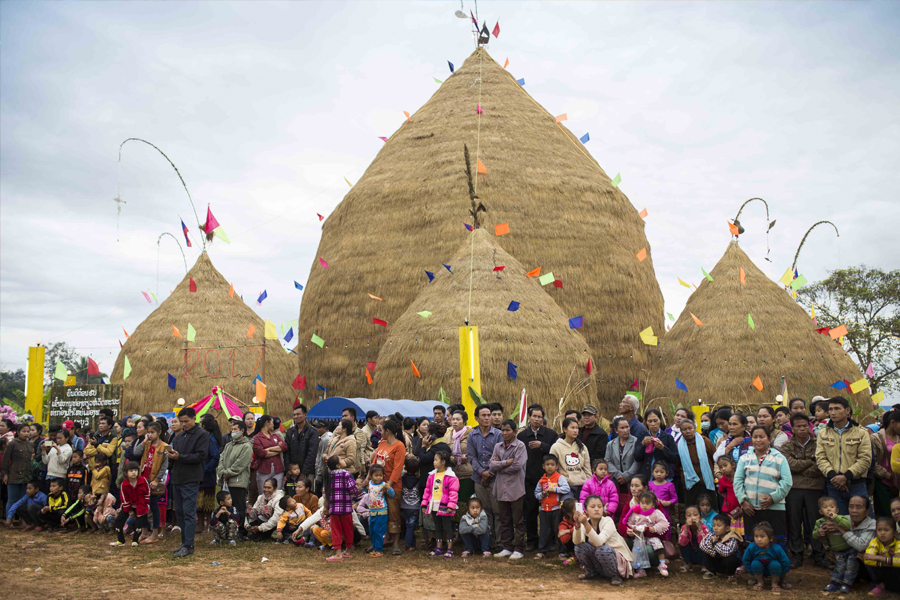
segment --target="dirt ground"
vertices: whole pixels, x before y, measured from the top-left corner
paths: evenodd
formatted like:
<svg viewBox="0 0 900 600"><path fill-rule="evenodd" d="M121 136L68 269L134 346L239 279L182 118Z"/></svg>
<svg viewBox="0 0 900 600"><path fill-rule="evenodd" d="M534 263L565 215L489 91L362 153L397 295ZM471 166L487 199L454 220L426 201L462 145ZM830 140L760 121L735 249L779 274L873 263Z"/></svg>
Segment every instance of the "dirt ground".
<svg viewBox="0 0 900 600"><path fill-rule="evenodd" d="M470 558L430 558L418 550L399 557L367 558L361 550L355 551L353 559L338 563L326 563L321 551L266 543L245 543L235 548L210 546L210 534L199 535L194 556L176 561L171 555L179 536L170 534L160 543L152 546L112 548L107 544L115 538L107 535L38 534L0 529L0 563L4 577L0 598L91 599L155 598L200 600L210 598L280 598L297 594L310 598L359 598L375 594L412 600L454 598L503 600L524 598L611 599L661 599L674 593L687 600L721 600L748 593L744 578L730 586L722 580L703 581L698 574L679 574L677 561L667 581L655 573L643 579L626 581L621 588L612 588L606 580L578 582L579 567L564 567L559 560L536 561L529 556L515 563L500 559ZM789 574L795 590L780 595L787 600L797 600L819 592L828 580L828 572L814 567L805 567ZM864 597L868 588L863 583L851 596Z"/></svg>

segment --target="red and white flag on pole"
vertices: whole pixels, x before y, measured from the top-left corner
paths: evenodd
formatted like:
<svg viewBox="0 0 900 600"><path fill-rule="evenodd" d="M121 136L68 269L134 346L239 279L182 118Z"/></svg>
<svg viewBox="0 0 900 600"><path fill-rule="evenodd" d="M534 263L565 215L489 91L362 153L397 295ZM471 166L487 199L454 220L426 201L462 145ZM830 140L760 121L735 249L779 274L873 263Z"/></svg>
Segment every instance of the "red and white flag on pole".
<svg viewBox="0 0 900 600"><path fill-rule="evenodd" d="M519 430L523 428L527 425L527 403L526 390L523 388L519 405L517 417L518 425Z"/></svg>

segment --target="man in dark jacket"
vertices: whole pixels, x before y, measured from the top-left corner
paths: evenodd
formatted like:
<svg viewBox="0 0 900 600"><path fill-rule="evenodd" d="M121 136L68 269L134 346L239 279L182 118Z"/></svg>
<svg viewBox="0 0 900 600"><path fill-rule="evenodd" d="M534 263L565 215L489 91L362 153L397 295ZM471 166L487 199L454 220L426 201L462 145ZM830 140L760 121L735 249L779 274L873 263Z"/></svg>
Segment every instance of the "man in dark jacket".
<svg viewBox="0 0 900 600"><path fill-rule="evenodd" d="M201 427L196 427L196 411L189 406L180 410L178 417L183 429L172 440L166 452L170 462L170 475L173 486L174 504L178 522L181 527L182 545L173 553L177 559L193 554L194 538L199 487L203 477L209 449L209 434Z"/></svg>
<svg viewBox="0 0 900 600"><path fill-rule="evenodd" d="M592 462L595 459L605 457L606 448L608 440L608 435L598 423L598 409L591 405L585 405L582 410L581 413L584 426L579 429L579 438L586 447Z"/></svg>
<svg viewBox="0 0 900 600"><path fill-rule="evenodd" d="M286 431L285 441L288 447L288 463L300 466L301 479L314 478L316 471L316 460L319 438L318 431L307 420L307 408L302 404L297 404L293 411L293 417L294 425Z"/></svg>
<svg viewBox="0 0 900 600"><path fill-rule="evenodd" d="M534 495L534 491L544 473L543 468L543 457L549 454L552 446L559 437L556 432L544 426L544 410L541 405L533 404L527 410L529 425L517 434L517 438L525 444L527 455L525 473L524 515L526 527L526 552L534 551L537 547L538 541L538 528L539 502Z"/></svg>

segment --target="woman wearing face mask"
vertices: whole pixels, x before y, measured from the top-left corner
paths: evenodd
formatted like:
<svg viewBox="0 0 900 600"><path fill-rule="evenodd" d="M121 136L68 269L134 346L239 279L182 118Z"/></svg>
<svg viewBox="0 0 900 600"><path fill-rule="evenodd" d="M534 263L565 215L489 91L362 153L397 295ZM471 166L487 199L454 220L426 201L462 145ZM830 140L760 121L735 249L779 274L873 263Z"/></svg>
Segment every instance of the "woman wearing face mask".
<svg viewBox="0 0 900 600"><path fill-rule="evenodd" d="M231 440L222 450L216 472L217 482L223 489L227 489L232 498L232 503L238 513L238 522L242 535L246 535L244 517L246 510L250 477L250 467L253 455L253 444L251 439L247 437L245 421L231 421Z"/></svg>
<svg viewBox="0 0 900 600"><path fill-rule="evenodd" d="M752 447L738 461L733 484L735 495L740 503L744 517L745 539L749 545L753 540L753 530L759 522L766 521L772 526L775 534L775 542L787 549L787 529L785 511L785 499L793 483L793 479L787 460L778 450L771 448L769 431L763 425L759 425L751 431Z"/></svg>

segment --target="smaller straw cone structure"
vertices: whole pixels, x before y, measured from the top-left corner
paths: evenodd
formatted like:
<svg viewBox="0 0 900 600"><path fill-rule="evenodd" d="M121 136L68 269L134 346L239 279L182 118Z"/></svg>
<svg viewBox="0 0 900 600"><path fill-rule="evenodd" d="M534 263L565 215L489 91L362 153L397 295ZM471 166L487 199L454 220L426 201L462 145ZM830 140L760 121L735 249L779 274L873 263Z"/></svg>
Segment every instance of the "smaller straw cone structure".
<svg viewBox="0 0 900 600"><path fill-rule="evenodd" d="M580 332L569 328L568 319L548 292L555 290L552 284L542 287L537 279L526 277L527 269L497 245L485 230L478 229L462 244L452 261L453 275L444 269L435 274L435 280L422 291L396 323L391 324L379 354L370 397L386 397L418 400L435 399L441 386L453 402L459 402L461 393L458 327L463 326L469 311L470 285L470 264L472 268L471 310L470 324L479 328L480 371L482 395L487 401L503 403L505 415L515 410L523 387L528 391L529 404L538 403L545 407L547 420L552 423L567 386L582 389L572 396L567 405L577 407L597 402L593 376L587 376L586 367L592 354ZM507 376L508 361L517 366L517 380ZM365 381L363 364L351 372ZM517 311L508 311L511 300L521 303ZM422 376L417 378L411 369L411 359ZM416 313L428 310L433 314L426 319ZM494 272L494 266L506 266L502 272Z"/></svg>
<svg viewBox="0 0 900 600"><path fill-rule="evenodd" d="M170 295L134 331L121 350L111 375L111 383L123 384L123 414L171 411L178 398L185 398L187 405L193 404L209 394L213 386L222 386L229 394L250 405L255 393L255 378L265 370L264 379L267 386L267 412L285 417L289 415L295 396L290 384L296 374L294 362L276 340L264 340L264 321L237 295L229 297L230 284L214 267L207 253L203 252L195 264ZM128 378L124 381L124 359L127 354L132 370ZM195 341L187 342L188 323L197 331ZM169 372L177 378L175 392L168 387ZM191 277L197 283L197 293L189 290ZM251 323L256 328L251 339L246 336ZM173 324L183 337L173 336Z"/></svg>
<svg viewBox="0 0 900 600"><path fill-rule="evenodd" d="M830 385L843 378L853 383L863 377L859 368L841 347L827 336L818 333L811 318L780 286L764 275L733 240L710 274L714 281L704 280L690 298L675 324L663 339L659 348L659 365L653 370L644 395L644 399L670 398L675 402L692 405L699 398L711 406L715 404L748 405L773 404L781 389L781 377L785 376L789 394L809 400L813 395L833 396L839 393ZM852 403L867 405L871 394L866 390L851 396ZM676 389L675 378L686 384L688 392ZM761 392L752 384L758 375L763 385ZM740 283L740 268L745 272L746 286ZM691 316L691 312L704 323L699 327ZM748 315L752 316L754 328L748 324Z"/></svg>

